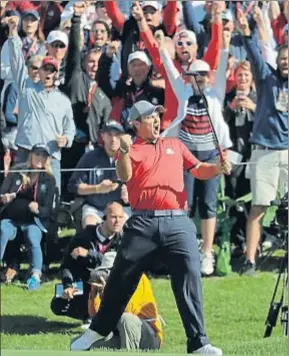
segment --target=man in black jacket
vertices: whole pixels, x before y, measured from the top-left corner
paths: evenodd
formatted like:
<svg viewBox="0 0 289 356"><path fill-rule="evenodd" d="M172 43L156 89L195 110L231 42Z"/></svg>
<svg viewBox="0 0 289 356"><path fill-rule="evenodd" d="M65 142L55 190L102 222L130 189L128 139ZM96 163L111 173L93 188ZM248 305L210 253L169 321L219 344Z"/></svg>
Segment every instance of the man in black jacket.
<svg viewBox="0 0 289 356"><path fill-rule="evenodd" d="M63 168L74 168L84 152L90 141L94 145L98 143L100 128L107 121L111 111L111 105L110 101L100 87L96 79L96 75L98 68L98 63L101 53L98 49L94 48L88 51L83 59L81 57L80 41L81 23L81 16L85 9L84 2L74 3L74 15L72 19L72 24L69 41L66 69L65 85L63 90L71 100L76 128L76 135L72 147L68 150L64 150L63 154L62 165ZM65 190L69 176L67 175L63 181Z"/></svg>
<svg viewBox="0 0 289 356"><path fill-rule="evenodd" d="M67 316L75 319L84 320L88 319L88 299L90 288L89 282L90 274L90 270L95 268L101 264L102 259L102 255L109 251L116 251L120 243L122 234L122 230L125 220L123 207L119 204L114 202L107 205L106 218L102 224L95 226L87 226L86 229L75 236L69 245L62 262L61 267L61 276L64 292L61 298L55 296L52 300L51 305L51 309L55 315ZM82 295L75 295L77 292L72 284L77 281L82 281L84 288Z"/></svg>
<svg viewBox="0 0 289 356"><path fill-rule="evenodd" d="M124 132L123 128L118 122L110 121L103 127L101 137L104 144L85 154L78 163L74 172L70 179L68 188L69 192L84 198L84 205L82 211L82 225L84 229L88 225L95 225L101 223L107 204L112 201L116 201L123 204L128 204L128 199L127 194L126 185L118 181L115 166L115 158L120 146L120 137Z"/></svg>

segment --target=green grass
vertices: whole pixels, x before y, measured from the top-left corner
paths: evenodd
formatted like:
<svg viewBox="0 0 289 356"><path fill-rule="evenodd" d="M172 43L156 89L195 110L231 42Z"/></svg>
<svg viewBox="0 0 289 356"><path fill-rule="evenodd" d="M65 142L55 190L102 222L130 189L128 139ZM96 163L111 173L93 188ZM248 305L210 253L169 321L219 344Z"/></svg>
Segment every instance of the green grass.
<svg viewBox="0 0 289 356"><path fill-rule="evenodd" d="M254 278L242 278L235 274L223 279L213 278L203 280L206 329L212 343L223 348L225 355L243 355L254 356L288 355L287 338L283 337L279 319L278 326L273 330L273 334L268 340L263 340L264 325L277 276L273 273L260 273ZM52 314L49 307L54 291L54 281L43 284L40 291L31 293L16 285L12 286L2 286L1 291L1 348L5 350L49 350L68 351L71 338L83 331L78 328L79 323L67 318L57 317ZM186 347L185 336L170 288L170 284L168 280L157 279L152 281L161 314L165 320L165 341L161 353L186 353ZM33 353L29 351L28 355L37 356L39 352ZM50 355L57 356L57 352ZM2 355L11 355L7 352Z"/></svg>

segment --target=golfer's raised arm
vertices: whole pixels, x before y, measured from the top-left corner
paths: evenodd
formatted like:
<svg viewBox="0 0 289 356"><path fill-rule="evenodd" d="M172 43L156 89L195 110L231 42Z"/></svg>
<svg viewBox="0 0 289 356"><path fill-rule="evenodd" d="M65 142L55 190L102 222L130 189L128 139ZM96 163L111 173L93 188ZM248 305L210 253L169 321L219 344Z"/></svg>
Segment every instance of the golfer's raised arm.
<svg viewBox="0 0 289 356"><path fill-rule="evenodd" d="M129 155L130 149L131 144L132 146L132 141L130 135L125 135L121 137L120 146L119 157L117 161L116 170L118 178L123 182L127 182L131 179L132 175L132 165L131 160Z"/></svg>

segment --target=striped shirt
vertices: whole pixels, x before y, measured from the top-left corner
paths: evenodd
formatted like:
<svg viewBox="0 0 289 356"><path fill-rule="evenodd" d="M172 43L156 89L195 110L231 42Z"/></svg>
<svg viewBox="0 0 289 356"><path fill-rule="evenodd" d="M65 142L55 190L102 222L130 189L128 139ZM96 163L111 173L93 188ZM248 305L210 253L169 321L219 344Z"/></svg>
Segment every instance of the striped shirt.
<svg viewBox="0 0 289 356"><path fill-rule="evenodd" d="M185 145L192 151L209 151L215 149L213 134L208 115L206 108L201 97L199 96L194 96L189 99L188 106L186 112L186 117L181 126L180 134L180 138Z"/></svg>

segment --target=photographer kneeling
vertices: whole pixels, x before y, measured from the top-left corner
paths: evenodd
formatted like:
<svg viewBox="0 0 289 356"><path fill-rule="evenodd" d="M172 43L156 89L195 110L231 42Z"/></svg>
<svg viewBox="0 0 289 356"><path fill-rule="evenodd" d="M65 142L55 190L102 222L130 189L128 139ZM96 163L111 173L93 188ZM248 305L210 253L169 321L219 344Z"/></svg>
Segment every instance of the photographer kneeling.
<svg viewBox="0 0 289 356"><path fill-rule="evenodd" d="M5 179L1 187L0 206L0 213L1 217L0 224L0 237L1 249L0 260L2 261L8 242L15 240L19 228L22 231L24 239L28 242L28 254L30 265L31 275L27 282L27 286L29 290L35 290L40 288L40 283L42 271L43 256L41 246L41 241L44 233L46 233L49 225L49 219L52 209L56 183L51 171L49 153L45 145L37 144L32 148L26 166L19 165L13 168L25 171L29 168L30 172L26 174L11 171ZM18 273L17 269L12 269L8 267L4 279L7 283L12 282Z"/></svg>
<svg viewBox="0 0 289 356"><path fill-rule="evenodd" d="M101 263L103 254L108 251L115 251L119 246L122 234L122 230L125 220L125 214L122 205L116 202L107 204L104 220L101 224L88 226L74 237L68 247L68 249L65 253L61 266L61 275L63 292L60 296L57 292L51 303L51 309L54 314L65 316L85 321L89 318L88 311L88 300L90 287L88 283L90 275L90 270L98 267ZM82 286L83 290L79 291L76 282L82 282Z"/></svg>
<svg viewBox="0 0 289 356"><path fill-rule="evenodd" d="M105 339L95 343L91 348L105 348L116 349L139 350L159 350L163 339L163 332L161 322L151 284L147 276L143 274L135 291L127 305L125 310L120 319L114 332ZM117 253L111 252L107 252L103 257L102 265L91 271L90 278L91 289L88 306L89 314L91 318L97 314L101 302L104 289L107 282Z"/></svg>

